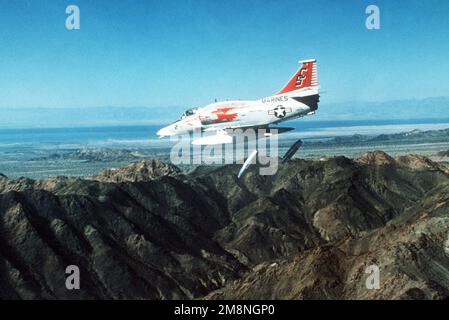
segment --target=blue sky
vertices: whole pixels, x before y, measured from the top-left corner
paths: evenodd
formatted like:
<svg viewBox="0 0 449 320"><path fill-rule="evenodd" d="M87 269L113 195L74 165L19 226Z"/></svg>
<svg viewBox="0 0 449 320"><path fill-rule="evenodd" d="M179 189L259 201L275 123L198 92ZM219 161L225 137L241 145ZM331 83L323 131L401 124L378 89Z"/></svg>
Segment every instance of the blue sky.
<svg viewBox="0 0 449 320"><path fill-rule="evenodd" d="M0 107L35 107L140 106L157 107L205 105L217 98L254 99L269 95L281 88L297 68L299 59L317 58L320 84L326 92L322 99L323 103L335 103L345 101L382 101L400 99L419 99L427 97L449 95L449 0L412 0L380 1L376 0L324 1L210 0L204 1L38 0L0 0ZM78 5L81 12L81 30L69 31L65 28L65 7L70 4ZM381 30L365 29L365 7L370 4L378 5L381 11Z"/></svg>

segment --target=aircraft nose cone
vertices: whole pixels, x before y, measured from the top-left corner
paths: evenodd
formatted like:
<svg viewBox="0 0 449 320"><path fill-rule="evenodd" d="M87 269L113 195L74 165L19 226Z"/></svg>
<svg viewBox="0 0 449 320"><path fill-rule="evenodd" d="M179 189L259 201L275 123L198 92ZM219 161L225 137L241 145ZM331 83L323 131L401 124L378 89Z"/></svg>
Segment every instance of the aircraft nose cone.
<svg viewBox="0 0 449 320"><path fill-rule="evenodd" d="M159 130L158 129L157 135L160 137L169 136L173 134L173 132L167 127L165 127L163 128Z"/></svg>

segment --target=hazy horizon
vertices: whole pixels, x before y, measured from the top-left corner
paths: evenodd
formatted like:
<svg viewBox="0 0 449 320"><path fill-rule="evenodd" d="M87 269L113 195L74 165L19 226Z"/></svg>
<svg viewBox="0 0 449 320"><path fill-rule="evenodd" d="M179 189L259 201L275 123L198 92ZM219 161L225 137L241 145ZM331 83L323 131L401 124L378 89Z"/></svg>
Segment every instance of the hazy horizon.
<svg viewBox="0 0 449 320"><path fill-rule="evenodd" d="M127 126L138 125L162 125L177 120L183 111L192 106L168 106L164 107L130 106L100 106L96 107L65 107L5 108L0 108L0 128L34 128L39 127L46 128L63 127L108 126L123 125ZM315 115L311 117L304 117L294 121L338 121L379 120L410 120L422 119L449 120L449 96L447 97L433 97L420 100L418 99L397 100L382 102L365 102L329 103L321 102Z"/></svg>

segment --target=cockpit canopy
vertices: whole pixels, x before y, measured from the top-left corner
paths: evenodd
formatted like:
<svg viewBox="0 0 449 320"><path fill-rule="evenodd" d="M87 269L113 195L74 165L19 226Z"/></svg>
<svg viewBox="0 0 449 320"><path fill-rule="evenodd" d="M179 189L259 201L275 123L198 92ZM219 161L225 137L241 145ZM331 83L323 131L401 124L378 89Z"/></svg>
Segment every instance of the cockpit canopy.
<svg viewBox="0 0 449 320"><path fill-rule="evenodd" d="M194 108L187 109L183 114L182 113L181 119L183 119L196 113L198 109L198 107Z"/></svg>

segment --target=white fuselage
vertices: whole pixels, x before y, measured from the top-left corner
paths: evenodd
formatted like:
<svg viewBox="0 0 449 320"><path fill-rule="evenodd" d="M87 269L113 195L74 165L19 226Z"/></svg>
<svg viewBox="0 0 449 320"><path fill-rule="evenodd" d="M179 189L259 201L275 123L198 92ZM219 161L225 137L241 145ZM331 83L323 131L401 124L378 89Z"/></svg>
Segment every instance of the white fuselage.
<svg viewBox="0 0 449 320"><path fill-rule="evenodd" d="M240 100L217 102L195 110L190 114L184 116L179 120L172 124L159 130L157 134L161 136L182 135L196 130L207 131L217 131L229 129L252 127L262 127L299 117L306 115L312 112L316 109L300 101L302 97L307 97L313 95L318 95L318 88L309 88L293 95L288 93L275 95L257 100L242 101Z"/></svg>

